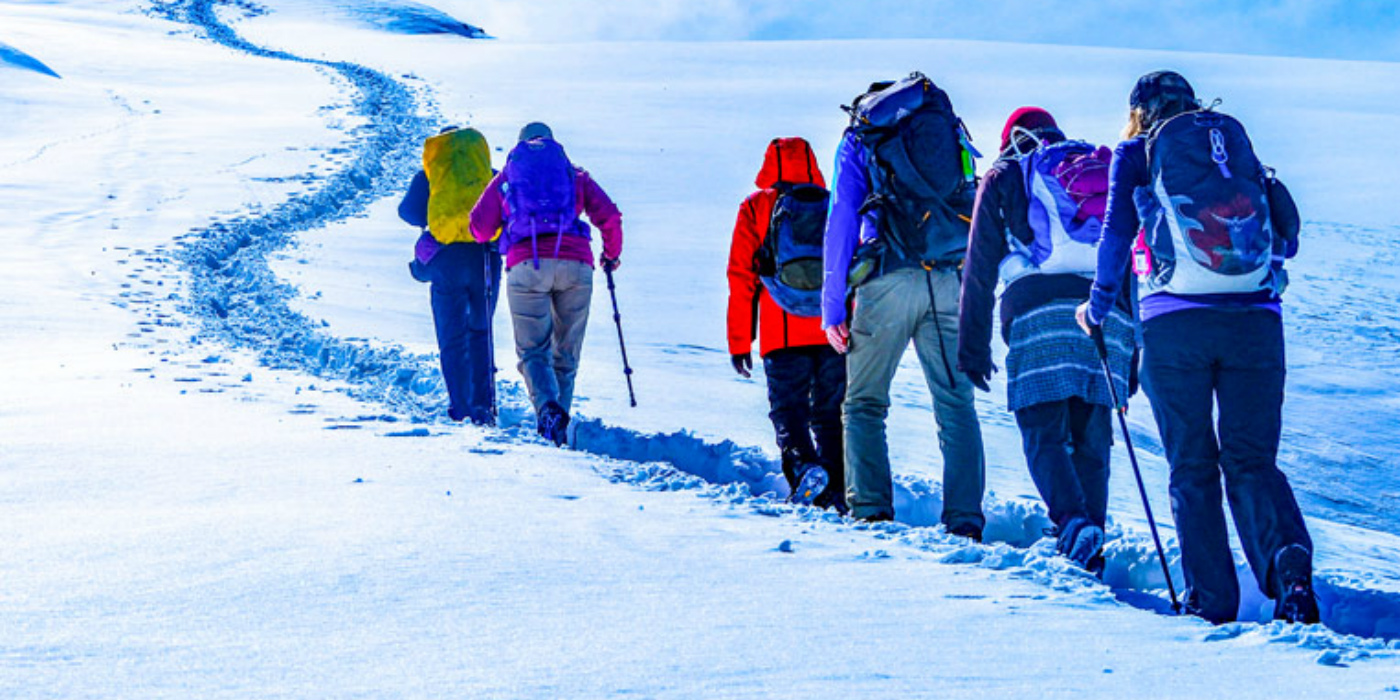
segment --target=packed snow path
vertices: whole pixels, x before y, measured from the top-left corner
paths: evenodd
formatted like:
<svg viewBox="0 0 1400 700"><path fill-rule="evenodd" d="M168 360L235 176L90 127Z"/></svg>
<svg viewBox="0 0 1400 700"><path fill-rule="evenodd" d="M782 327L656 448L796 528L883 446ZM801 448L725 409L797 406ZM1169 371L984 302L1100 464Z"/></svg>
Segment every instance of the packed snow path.
<svg viewBox="0 0 1400 700"><path fill-rule="evenodd" d="M319 181L313 193L294 196L269 211L248 211L184 236L174 256L189 276L189 289L182 310L199 321L198 343L213 341L256 352L265 365L345 382L345 392L426 424L442 424L443 393L434 357L329 334L316 322L288 306L297 290L278 280L268 267L268 256L296 244L296 234L356 215L378 198L395 195L417 166L419 142L432 129L412 91L389 76L361 65L305 58L251 44L220 19L218 9L256 14L253 5L210 0L154 2L156 14L194 27L214 42L254 56L315 66L346 82L355 94L354 113L366 122L349 132L345 165ZM849 523L828 513L783 505L775 496L785 491L777 466L758 449L727 442L714 445L687 433L649 435L583 418L577 448L608 458L601 468L615 480L657 489L700 489L704 495L768 515L789 515L833 527L854 527L942 553L945 561L1016 570L1056 588L1082 588L1087 596L1103 597L1109 592L1053 555L1041 534L1048 524L1041 510L1016 503L988 503L987 546L971 545L933 529L942 503L938 485L908 477L897 483L897 506L902 523L874 528ZM1400 596L1365 589L1359 582L1324 579L1317 584L1327 627L1365 640L1314 629L1303 634L1280 624L1259 628L1268 639L1337 651L1337 660L1393 653L1400 643L1382 641L1400 638ZM1120 600L1151 610L1164 609L1165 586L1146 535L1111 527L1107 581ZM517 384L504 383L501 419L503 438L514 441L532 440L530 412ZM1243 624L1220 629L1221 638L1250 633L1257 627ZM148 312L158 324L171 317L157 307ZM1248 590L1252 578L1242 568L1241 581Z"/></svg>

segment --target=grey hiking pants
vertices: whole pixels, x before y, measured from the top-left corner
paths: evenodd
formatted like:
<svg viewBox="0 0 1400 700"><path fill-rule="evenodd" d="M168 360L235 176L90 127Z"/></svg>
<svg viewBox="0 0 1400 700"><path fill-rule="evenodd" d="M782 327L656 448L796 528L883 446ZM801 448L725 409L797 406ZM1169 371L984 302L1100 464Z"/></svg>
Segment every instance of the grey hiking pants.
<svg viewBox="0 0 1400 700"><path fill-rule="evenodd" d="M571 406L575 380L591 304L593 267L584 262L540 258L538 270L530 260L516 265L507 272L507 291L520 370L536 412L549 401L557 401L567 412Z"/></svg>
<svg viewBox="0 0 1400 700"><path fill-rule="evenodd" d="M848 359L848 387L844 404L847 493L852 515L857 518L894 517L893 490L885 424L890 404L890 387L898 365L912 339L932 396L943 467L944 502L941 522L950 528L969 524L981 529L985 522L981 506L985 481L984 449L970 381L955 369L960 281L955 269L927 271L918 267L891 271L856 289ZM936 300L936 314L930 297Z"/></svg>

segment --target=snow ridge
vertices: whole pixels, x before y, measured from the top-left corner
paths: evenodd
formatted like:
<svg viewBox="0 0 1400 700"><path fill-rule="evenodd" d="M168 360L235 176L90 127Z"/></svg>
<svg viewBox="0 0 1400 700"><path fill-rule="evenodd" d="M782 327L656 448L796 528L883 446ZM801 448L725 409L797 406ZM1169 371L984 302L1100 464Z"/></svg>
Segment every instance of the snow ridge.
<svg viewBox="0 0 1400 700"><path fill-rule="evenodd" d="M364 21L386 30L408 34L456 34L471 39L493 39L484 29L460 21L435 8L416 2L405 0L381 0L381 2L369 5L362 3L340 3L350 12Z"/></svg>
<svg viewBox="0 0 1400 700"><path fill-rule="evenodd" d="M260 57L316 66L347 82L355 93L354 112L368 122L350 132L349 162L309 194L295 196L267 211L251 211L183 235L172 256L189 276L189 292L181 310L200 322L195 343L210 341L255 352L264 365L346 383L341 390L358 399L382 404L418 423L443 423L445 395L434 357L330 335L319 324L289 308L297 290L276 278L268 266L269 255L294 245L297 233L363 212L372 200L393 195L418 167L418 144L432 129L412 91L389 76L358 64L309 59L251 44L218 18L221 5L253 16L264 10L243 0L153 0L152 14L192 26L216 43ZM649 489L700 490L703 496L764 515L790 515L827 527L850 528L936 555L940 561L1007 570L1059 590L1078 591L1095 600L1113 599L1155 612L1165 609L1165 584L1148 537L1110 525L1105 587L1056 556L1043 531L1050 525L1041 506L1015 502L989 502L985 545L970 544L935 527L941 507L941 486L905 476L896 482L896 507L902 522L875 526L846 520L828 512L782 503L786 488L777 465L758 449L724 441L715 445L687 432L650 435L579 416L574 448L608 458L600 466L611 480ZM1304 632L1279 624L1230 626L1212 633L1211 640L1253 635L1319 650L1333 663L1393 654L1400 649L1400 595L1369 591L1357 583L1319 576L1318 585L1326 628ZM500 382L502 433L513 441L534 441L530 408L519 384ZM871 557L890 556L880 549ZM1242 583L1251 580L1242 568Z"/></svg>
<svg viewBox="0 0 1400 700"><path fill-rule="evenodd" d="M0 42L0 67L9 66L42 74L61 79L59 74L37 59L30 55L1 41Z"/></svg>

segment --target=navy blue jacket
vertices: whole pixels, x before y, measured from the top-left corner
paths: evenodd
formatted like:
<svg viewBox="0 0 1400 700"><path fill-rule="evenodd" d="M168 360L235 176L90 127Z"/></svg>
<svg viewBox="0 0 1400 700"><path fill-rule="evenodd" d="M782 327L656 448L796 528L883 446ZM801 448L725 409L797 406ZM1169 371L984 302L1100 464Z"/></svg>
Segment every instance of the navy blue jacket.
<svg viewBox="0 0 1400 700"><path fill-rule="evenodd" d="M958 369L989 376L993 368L991 348L993 309L997 301L996 293L1001 263L1012 252L1007 235L1029 245L1035 238L1029 223L1029 201L1022 164L1014 158L1004 157L995 162L982 179L977 196L962 279L959 325ZM1035 274L1025 276L1009 286L1001 296L1000 315L1003 341L1009 343L1012 320L1053 301L1065 299L1083 300L1090 292L1090 280L1077 274ZM1063 141L1064 137L1057 132L1040 134L1049 144ZM1126 293L1117 300L1126 313L1131 307Z"/></svg>
<svg viewBox="0 0 1400 700"><path fill-rule="evenodd" d="M426 228L428 224L428 202L430 191L430 185L424 170L419 170L412 180L409 187L398 208L398 214L402 220L411 225Z"/></svg>

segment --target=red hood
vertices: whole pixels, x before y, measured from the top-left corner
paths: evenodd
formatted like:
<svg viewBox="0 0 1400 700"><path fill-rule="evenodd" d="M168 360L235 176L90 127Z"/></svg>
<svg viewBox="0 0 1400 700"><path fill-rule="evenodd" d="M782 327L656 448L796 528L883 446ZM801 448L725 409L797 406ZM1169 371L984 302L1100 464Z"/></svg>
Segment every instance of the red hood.
<svg viewBox="0 0 1400 700"><path fill-rule="evenodd" d="M756 186L760 189L769 189L780 181L794 184L815 184L825 188L826 184L811 147L806 140L799 137L773 139L768 146L763 165L755 180Z"/></svg>

